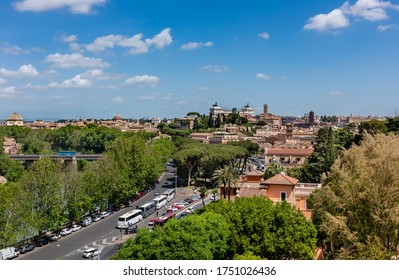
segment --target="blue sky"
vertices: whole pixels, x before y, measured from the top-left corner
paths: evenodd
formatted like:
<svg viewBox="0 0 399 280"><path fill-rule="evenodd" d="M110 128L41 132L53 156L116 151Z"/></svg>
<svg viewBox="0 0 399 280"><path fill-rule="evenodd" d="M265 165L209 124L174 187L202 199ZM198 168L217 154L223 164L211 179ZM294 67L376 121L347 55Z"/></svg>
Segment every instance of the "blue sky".
<svg viewBox="0 0 399 280"><path fill-rule="evenodd" d="M342 1L299 0L207 1L160 0L156 1L76 0L8 0L0 2L0 119L5 119L13 112L19 112L25 119L82 118L111 118L117 113L126 118L183 116L192 111L207 114L214 101L224 108L240 108L248 103L257 113L261 113L264 103L269 104L269 111L276 114L300 116L312 110L319 115L370 115L393 116L399 108L399 1L360 0Z"/></svg>

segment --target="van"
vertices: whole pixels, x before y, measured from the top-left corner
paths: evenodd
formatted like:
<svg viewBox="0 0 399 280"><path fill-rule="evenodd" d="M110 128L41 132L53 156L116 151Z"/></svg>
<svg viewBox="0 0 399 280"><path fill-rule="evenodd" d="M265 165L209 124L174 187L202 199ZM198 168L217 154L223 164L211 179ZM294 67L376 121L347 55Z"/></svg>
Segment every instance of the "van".
<svg viewBox="0 0 399 280"><path fill-rule="evenodd" d="M90 217L86 217L84 218L83 218L81 222L79 224L84 227L89 226L92 222L92 218Z"/></svg>
<svg viewBox="0 0 399 280"><path fill-rule="evenodd" d="M0 260L9 260L19 256L20 254L20 252L14 247L6 247L8 248L1 249L0 252Z"/></svg>

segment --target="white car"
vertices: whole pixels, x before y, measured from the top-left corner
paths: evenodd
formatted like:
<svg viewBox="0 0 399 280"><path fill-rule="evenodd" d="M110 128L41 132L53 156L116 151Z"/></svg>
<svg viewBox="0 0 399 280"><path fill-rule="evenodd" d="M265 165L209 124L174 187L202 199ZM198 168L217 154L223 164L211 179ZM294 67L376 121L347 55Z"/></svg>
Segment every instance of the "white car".
<svg viewBox="0 0 399 280"><path fill-rule="evenodd" d="M71 228L73 232L75 232L81 229L81 226L76 224L71 227Z"/></svg>
<svg viewBox="0 0 399 280"><path fill-rule="evenodd" d="M103 218L105 218L109 216L111 214L109 212L105 211L104 211L100 213L100 217Z"/></svg>
<svg viewBox="0 0 399 280"><path fill-rule="evenodd" d="M101 254L101 251L97 250L99 249L94 248L90 248L86 249L83 253L82 257L85 258L92 258L97 256Z"/></svg>
<svg viewBox="0 0 399 280"><path fill-rule="evenodd" d="M73 232L71 228L65 228L61 230L60 233L61 236L65 236L71 234Z"/></svg>
<svg viewBox="0 0 399 280"><path fill-rule="evenodd" d="M191 206L187 208L186 213L188 214L192 214L194 212L194 208Z"/></svg>

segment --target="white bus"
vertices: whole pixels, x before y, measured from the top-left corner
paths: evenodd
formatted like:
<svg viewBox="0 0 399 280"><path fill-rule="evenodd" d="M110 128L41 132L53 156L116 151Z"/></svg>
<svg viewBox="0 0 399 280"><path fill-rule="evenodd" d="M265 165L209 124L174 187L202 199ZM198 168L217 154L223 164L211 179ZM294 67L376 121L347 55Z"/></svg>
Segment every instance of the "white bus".
<svg viewBox="0 0 399 280"><path fill-rule="evenodd" d="M167 196L167 200L168 202L174 198L176 194L175 189L170 189L166 190L163 194L163 195Z"/></svg>
<svg viewBox="0 0 399 280"><path fill-rule="evenodd" d="M135 224L143 219L142 213L141 210L137 210L137 209L128 212L118 218L118 222L117 227L123 229L130 227L130 226Z"/></svg>
<svg viewBox="0 0 399 280"><path fill-rule="evenodd" d="M142 215L144 218L147 217L156 211L156 203L155 201L151 201L146 203L137 208L142 211Z"/></svg>
<svg viewBox="0 0 399 280"><path fill-rule="evenodd" d="M156 203L156 208L157 210L161 208L166 205L167 201L167 196L163 195L161 195L157 197L152 200Z"/></svg>

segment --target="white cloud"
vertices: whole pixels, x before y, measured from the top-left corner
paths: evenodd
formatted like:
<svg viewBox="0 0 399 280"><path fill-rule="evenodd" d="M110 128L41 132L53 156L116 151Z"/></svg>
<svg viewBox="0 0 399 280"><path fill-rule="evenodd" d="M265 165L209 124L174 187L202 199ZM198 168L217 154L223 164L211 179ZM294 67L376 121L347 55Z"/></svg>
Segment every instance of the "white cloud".
<svg viewBox="0 0 399 280"><path fill-rule="evenodd" d="M113 35L113 34L101 37L96 38L93 43L87 45L86 48L88 51L95 52L100 52L105 50L114 48L116 46L127 48L129 48L129 54L140 54L148 52L150 48L153 44L156 48L161 49L173 42L172 38L170 34L171 28L166 28L154 37L150 39L143 39L144 35L140 33L132 36L128 37L121 35Z"/></svg>
<svg viewBox="0 0 399 280"><path fill-rule="evenodd" d="M256 76L256 78L266 80L270 80L271 78L271 76L263 73L257 73Z"/></svg>
<svg viewBox="0 0 399 280"><path fill-rule="evenodd" d="M0 51L4 53L13 55L30 54L32 51L32 49L23 49L17 46L13 45L7 45L0 48ZM36 51L36 48L35 49Z"/></svg>
<svg viewBox="0 0 399 280"><path fill-rule="evenodd" d="M118 96L119 97L115 97L111 99L112 102L119 103L123 103L124 101L124 99L123 98Z"/></svg>
<svg viewBox="0 0 399 280"><path fill-rule="evenodd" d="M156 76L146 75L136 75L132 77L127 79L126 79L124 83L128 85L134 85L149 86L153 87L157 85L160 80L160 78Z"/></svg>
<svg viewBox="0 0 399 280"><path fill-rule="evenodd" d="M82 79L80 75L77 75L71 79L64 80L61 84L57 83L54 82L49 84L49 87L52 88L90 88L92 84L90 80L86 79Z"/></svg>
<svg viewBox="0 0 399 280"><path fill-rule="evenodd" d="M210 47L214 45L214 43L210 41L208 42L191 42L184 44L179 48L182 50L186 50L197 49L201 47Z"/></svg>
<svg viewBox="0 0 399 280"><path fill-rule="evenodd" d="M37 70L33 65L29 64L25 64L25 65L20 66L18 70L14 71L5 69L6 68L0 68L0 76L18 78L27 78L25 77L31 78L35 78L40 76L39 72Z"/></svg>
<svg viewBox="0 0 399 280"><path fill-rule="evenodd" d="M399 5L394 5L389 2L377 0L358 0L354 5L350 5L347 1L341 8L344 12L351 15L355 17L359 17L369 21L376 21L388 19L389 17L386 12L387 9L395 9L399 10Z"/></svg>
<svg viewBox="0 0 399 280"><path fill-rule="evenodd" d="M79 53L65 54L56 53L47 56L44 62L51 63L53 67L64 68L72 68L76 67L85 68L102 68L107 67L110 65L99 58L92 58L86 57Z"/></svg>
<svg viewBox="0 0 399 280"><path fill-rule="evenodd" d="M70 43L78 41L78 39L77 35L71 34L73 35L68 35L64 34L60 36L59 35L59 40L65 43Z"/></svg>
<svg viewBox="0 0 399 280"><path fill-rule="evenodd" d="M229 70L230 69L226 66L211 65L208 65L201 67L201 70L205 71L216 72L225 72Z"/></svg>
<svg viewBox="0 0 399 280"><path fill-rule="evenodd" d="M341 7L334 10L327 14L320 14L313 17L309 19L307 24L305 24L304 29L307 30L329 31L329 30L342 28L346 27L350 25L349 17L358 18L370 21L377 21L389 19L387 12L388 9L392 9L399 10L399 5L393 5L390 1L372 0L357 0L354 5L351 5L349 1L346 1Z"/></svg>
<svg viewBox="0 0 399 280"><path fill-rule="evenodd" d="M269 39L270 37L269 33L265 32L261 32L263 33L258 34L258 36L265 39Z"/></svg>
<svg viewBox="0 0 399 280"><path fill-rule="evenodd" d="M329 95L336 96L342 95L342 92L338 91L334 91L336 92L330 92Z"/></svg>
<svg viewBox="0 0 399 280"><path fill-rule="evenodd" d="M380 31L386 31L392 29L399 29L399 25L395 24L390 24L386 25L381 25L377 26L377 29Z"/></svg>
<svg viewBox="0 0 399 280"><path fill-rule="evenodd" d="M313 30L324 31L334 29L343 28L349 26L349 21L344 14L340 9L336 9L327 14L320 14L313 17L309 19L307 24L305 24L304 29L307 30Z"/></svg>
<svg viewBox="0 0 399 280"><path fill-rule="evenodd" d="M67 7L71 13L78 14L88 14L93 12L93 6L104 4L107 0L23 0L21 1L15 2L12 4L15 9L19 11L43 12L45 11L58 9L62 8Z"/></svg>
<svg viewBox="0 0 399 280"><path fill-rule="evenodd" d="M156 99L155 98L155 96L149 95L147 96L138 96L137 99L145 101L152 100Z"/></svg>
<svg viewBox="0 0 399 280"><path fill-rule="evenodd" d="M4 79L0 77L0 84L4 84L8 82Z"/></svg>
<svg viewBox="0 0 399 280"><path fill-rule="evenodd" d="M151 39L146 39L146 43L149 44L155 45L156 48L161 49L168 45L170 45L173 41L172 37L170 34L171 29L169 28L165 28L165 29L160 32L160 33L156 35Z"/></svg>
<svg viewBox="0 0 399 280"><path fill-rule="evenodd" d="M11 87L0 88L0 93L6 94L7 95L11 95L16 94L21 92L17 90L15 86L9 86Z"/></svg>
<svg viewBox="0 0 399 280"><path fill-rule="evenodd" d="M115 80L123 78L126 75L118 74L107 74L101 69L96 69L98 68L90 70L89 70L81 74L81 77L84 78L92 80Z"/></svg>

